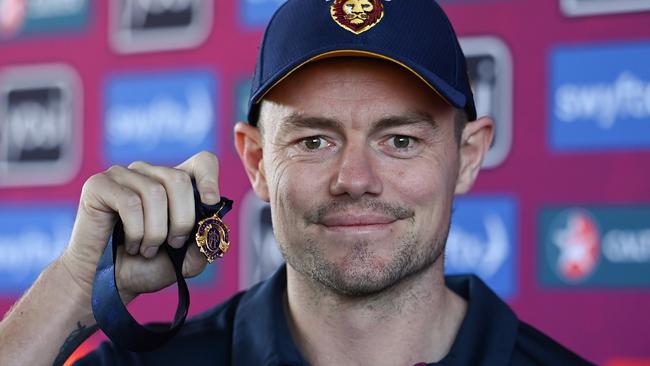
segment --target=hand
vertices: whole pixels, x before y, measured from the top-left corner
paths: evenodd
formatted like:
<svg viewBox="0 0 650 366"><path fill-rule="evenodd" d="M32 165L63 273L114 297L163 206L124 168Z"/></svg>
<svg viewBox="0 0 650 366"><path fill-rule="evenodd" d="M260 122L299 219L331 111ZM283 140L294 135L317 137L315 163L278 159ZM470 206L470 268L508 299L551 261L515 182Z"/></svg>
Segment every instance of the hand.
<svg viewBox="0 0 650 366"><path fill-rule="evenodd" d="M125 234L125 244L117 249L116 281L123 301L128 302L140 293L157 291L175 282L175 276L171 262L160 246L166 241L176 249L183 246L195 223L194 200L191 178L195 179L203 204L217 204L220 199L218 185L218 161L215 155L207 152L201 152L174 168L155 166L142 162L135 162L127 167L114 166L89 178L84 185L73 231L69 245L60 259L73 278L90 297L92 286L98 261L107 244L118 216L122 220ZM190 245L183 264L183 276L192 277L202 273L207 261L196 245Z"/></svg>

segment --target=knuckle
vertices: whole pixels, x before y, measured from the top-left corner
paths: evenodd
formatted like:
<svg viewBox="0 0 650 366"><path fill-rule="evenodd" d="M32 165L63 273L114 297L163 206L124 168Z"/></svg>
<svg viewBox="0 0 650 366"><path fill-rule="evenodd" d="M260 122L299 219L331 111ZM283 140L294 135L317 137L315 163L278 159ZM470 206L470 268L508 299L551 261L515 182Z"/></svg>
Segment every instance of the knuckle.
<svg viewBox="0 0 650 366"><path fill-rule="evenodd" d="M170 227L170 232L173 236L182 235L188 234L194 226L194 222L189 220L189 218L182 218L178 219L172 220Z"/></svg>
<svg viewBox="0 0 650 366"><path fill-rule="evenodd" d="M118 165L114 165L110 167L104 172L108 175L112 175L124 173L123 172L127 169L122 166Z"/></svg>
<svg viewBox="0 0 650 366"><path fill-rule="evenodd" d="M144 235L144 229L141 225L137 225L131 224L127 222L124 222L124 231L127 237L131 239L132 240L134 240L141 241Z"/></svg>
<svg viewBox="0 0 650 366"><path fill-rule="evenodd" d="M190 182L190 175L184 171L179 169L170 169L169 173L170 181L175 184L189 184Z"/></svg>
<svg viewBox="0 0 650 366"><path fill-rule="evenodd" d="M197 154L197 158L199 158L204 161L211 163L218 164L218 160L215 154L205 150L203 150Z"/></svg>
<svg viewBox="0 0 650 366"><path fill-rule="evenodd" d="M166 239L167 235L165 228L158 228L146 231L143 240L143 246L155 245L159 245L163 243Z"/></svg>
<svg viewBox="0 0 650 366"><path fill-rule="evenodd" d="M204 158L208 158L212 156L213 154L210 152L206 150L203 150L195 154L199 157Z"/></svg>
<svg viewBox="0 0 650 366"><path fill-rule="evenodd" d="M95 186L99 185L102 181L106 179L106 177L105 173L99 173L93 175L87 179L83 185L82 190L82 196L88 195L89 191L93 190Z"/></svg>
<svg viewBox="0 0 650 366"><path fill-rule="evenodd" d="M147 188L146 194L150 197L155 200L166 200L166 191L163 185L158 183L151 183Z"/></svg>
<svg viewBox="0 0 650 366"><path fill-rule="evenodd" d="M136 169L140 167L144 167L149 165L149 164L143 161L139 160L137 161L135 161L130 164L129 164L128 168L131 169Z"/></svg>
<svg viewBox="0 0 650 366"><path fill-rule="evenodd" d="M104 217L105 212L100 211L96 209L96 203L94 199L88 196L90 194L82 194L80 198L79 205L80 213L82 212L89 217L96 219L101 219L101 217Z"/></svg>
<svg viewBox="0 0 650 366"><path fill-rule="evenodd" d="M122 202L123 208L127 210L141 209L142 205L142 200L139 195L135 194L137 193L127 191L123 191L122 196L123 194Z"/></svg>

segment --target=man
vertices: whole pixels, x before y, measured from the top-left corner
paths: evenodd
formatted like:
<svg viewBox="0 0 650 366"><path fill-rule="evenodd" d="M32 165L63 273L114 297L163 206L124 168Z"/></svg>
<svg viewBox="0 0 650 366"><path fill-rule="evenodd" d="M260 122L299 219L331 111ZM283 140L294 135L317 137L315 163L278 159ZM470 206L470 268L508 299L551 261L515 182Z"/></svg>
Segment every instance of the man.
<svg viewBox="0 0 650 366"><path fill-rule="evenodd" d="M431 0L356 1L290 0L275 15L265 34L253 83L248 124L240 122L235 128L236 147L255 192L271 205L275 236L287 263L273 277L187 323L179 335L153 353L131 353L115 345L106 343L79 364L390 365L438 364L451 365L570 365L587 363L521 321L476 277L443 278L443 251L449 228L453 196L470 190L492 138L492 121L486 117L477 119L464 59L453 30L442 10ZM138 161L127 168L114 167L89 179L82 192L78 214L69 248L43 274L0 325L0 365L40 365L64 358L74 346L94 331L89 299L96 266L118 215L124 223L125 243L118 253L117 283L125 303L139 294L164 288L173 281L173 271L160 245L182 246L195 221L191 177L196 180L202 203L213 204L219 201L217 160L212 154L202 152L175 168L157 167ZM197 275L205 266L205 259L195 245L190 248L183 267L185 276ZM368 16L339 17L344 6L363 11L365 2Z"/></svg>

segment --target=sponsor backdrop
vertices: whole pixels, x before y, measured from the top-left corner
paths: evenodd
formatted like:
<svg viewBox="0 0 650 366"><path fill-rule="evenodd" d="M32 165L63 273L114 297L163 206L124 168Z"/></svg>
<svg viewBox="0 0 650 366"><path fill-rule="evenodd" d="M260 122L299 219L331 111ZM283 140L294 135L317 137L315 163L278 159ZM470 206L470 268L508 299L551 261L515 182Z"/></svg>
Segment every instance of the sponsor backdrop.
<svg viewBox="0 0 650 366"><path fill-rule="evenodd" d="M457 199L446 254L446 268L449 273L473 272L482 277L521 317L593 361L605 365L650 364L650 136L650 2L646 0L440 0L458 30L466 54L479 113L493 115L496 121L496 137L476 186L469 195ZM141 160L173 166L201 149L218 153L221 164L221 191L237 202L227 219L235 243L228 255L192 282L192 314L208 309L239 290L268 276L283 262L272 233L269 206L254 196L236 155L231 138L233 122L242 119L262 28L283 0L122 0L93 2L84 0L0 0L0 314L4 314L44 267L64 249L70 234L81 188L86 178L112 165ZM177 302L173 289L139 298L131 307L140 321L170 320ZM76 356L95 347L103 335L94 336L80 348Z"/></svg>

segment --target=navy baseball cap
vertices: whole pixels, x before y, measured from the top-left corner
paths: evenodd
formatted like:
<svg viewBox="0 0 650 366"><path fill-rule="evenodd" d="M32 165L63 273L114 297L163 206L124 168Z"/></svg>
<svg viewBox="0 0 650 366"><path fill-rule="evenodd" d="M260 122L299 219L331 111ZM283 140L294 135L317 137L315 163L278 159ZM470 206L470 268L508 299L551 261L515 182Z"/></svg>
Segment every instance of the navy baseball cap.
<svg viewBox="0 0 650 366"><path fill-rule="evenodd" d="M253 124L257 122L260 100L278 83L305 64L325 58L349 56L377 58L390 61L409 70L429 86L450 105L465 110L470 121L476 120L476 111L467 71L466 61L450 21L435 0L288 0L275 13L267 27L260 48L249 101L248 121Z"/></svg>

